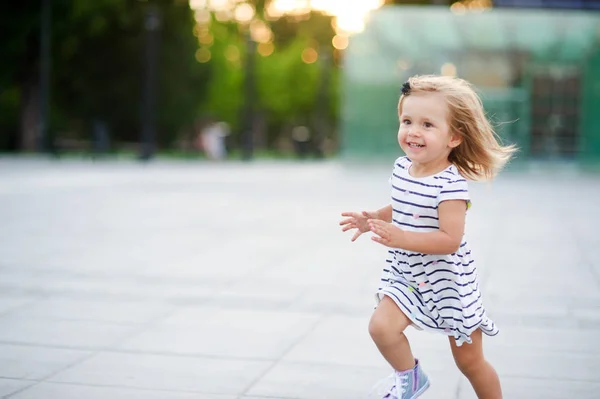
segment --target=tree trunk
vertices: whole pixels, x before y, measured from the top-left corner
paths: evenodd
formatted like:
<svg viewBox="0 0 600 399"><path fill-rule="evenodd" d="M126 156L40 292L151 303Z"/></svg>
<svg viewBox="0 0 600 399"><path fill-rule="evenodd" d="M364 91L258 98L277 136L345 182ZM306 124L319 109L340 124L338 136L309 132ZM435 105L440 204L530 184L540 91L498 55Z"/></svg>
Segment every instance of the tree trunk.
<svg viewBox="0 0 600 399"><path fill-rule="evenodd" d="M322 46L320 53L320 79L317 93L316 108L313 115L314 119L314 130L315 132L313 145L315 154L318 158L324 157L324 145L329 127L328 118L328 113L330 108L329 99L330 84L333 56L330 49Z"/></svg>
<svg viewBox="0 0 600 399"><path fill-rule="evenodd" d="M20 151L32 152L36 150L36 139L38 134L40 110L40 89L38 81L22 84L21 101L20 132L19 147Z"/></svg>

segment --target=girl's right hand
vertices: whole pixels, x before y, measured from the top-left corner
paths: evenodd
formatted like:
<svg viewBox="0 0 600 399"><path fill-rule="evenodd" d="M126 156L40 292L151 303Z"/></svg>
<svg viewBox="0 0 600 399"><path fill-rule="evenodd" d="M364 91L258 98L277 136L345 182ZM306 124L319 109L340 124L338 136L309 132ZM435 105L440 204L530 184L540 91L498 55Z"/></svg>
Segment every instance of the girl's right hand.
<svg viewBox="0 0 600 399"><path fill-rule="evenodd" d="M344 212L340 215L347 217L338 224L345 227L341 228L343 232L353 229L357 229L357 230L351 240L351 241L355 241L359 236L366 232L370 231L370 228L368 222L369 219L379 219L378 211L363 211L362 213L356 212Z"/></svg>

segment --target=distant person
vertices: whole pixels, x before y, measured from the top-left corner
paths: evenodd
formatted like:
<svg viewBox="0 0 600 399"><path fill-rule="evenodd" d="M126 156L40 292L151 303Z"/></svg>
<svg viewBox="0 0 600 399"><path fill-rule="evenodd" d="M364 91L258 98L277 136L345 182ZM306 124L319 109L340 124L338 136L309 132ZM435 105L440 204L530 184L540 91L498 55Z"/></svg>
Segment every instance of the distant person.
<svg viewBox="0 0 600 399"><path fill-rule="evenodd" d="M208 159L217 161L225 159L227 155L227 151L225 143L225 139L229 132L229 126L224 122L211 121L201 130L201 145Z"/></svg>
<svg viewBox="0 0 600 399"><path fill-rule="evenodd" d="M414 356L404 331L408 326L448 336L451 350L458 368L468 378L479 399L498 399L502 397L500 381L496 372L484 357L482 347L482 332L489 336L495 336L500 331L486 313L479 286L477 269L464 233L466 214L471 205L466 179L475 180L492 179L511 157L516 148L499 144L490 123L486 119L481 101L468 82L458 78L428 75L411 77L403 86L398 106L399 123L398 142L405 155L395 161L391 178L391 204L375 211L343 212L342 231L356 229L352 242L365 232L373 232L372 240L390 248L376 296L377 305L369 324L370 335L381 353L395 371L374 389L379 398L413 399L418 397L428 388L430 383L419 362Z"/></svg>

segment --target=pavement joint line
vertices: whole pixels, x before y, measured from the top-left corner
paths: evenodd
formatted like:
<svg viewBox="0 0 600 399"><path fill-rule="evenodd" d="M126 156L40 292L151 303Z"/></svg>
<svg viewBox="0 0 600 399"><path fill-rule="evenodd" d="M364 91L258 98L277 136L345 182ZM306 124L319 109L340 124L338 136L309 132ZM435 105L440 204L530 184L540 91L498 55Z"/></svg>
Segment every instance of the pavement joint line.
<svg viewBox="0 0 600 399"><path fill-rule="evenodd" d="M275 367L282 362L283 358L299 343L303 341L308 335L314 331L317 327L325 318L325 314L320 314L318 318L314 322L312 326L287 347L277 359L251 382L248 385L242 392L241 396L243 396L257 383L263 378Z"/></svg>

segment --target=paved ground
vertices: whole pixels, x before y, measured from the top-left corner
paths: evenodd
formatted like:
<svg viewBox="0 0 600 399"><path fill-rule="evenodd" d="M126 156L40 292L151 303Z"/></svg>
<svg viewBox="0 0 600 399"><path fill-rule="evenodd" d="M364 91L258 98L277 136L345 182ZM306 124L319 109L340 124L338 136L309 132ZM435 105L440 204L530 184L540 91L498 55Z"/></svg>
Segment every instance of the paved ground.
<svg viewBox="0 0 600 399"><path fill-rule="evenodd" d="M158 162L153 164L23 161L3 159L0 168L0 396L17 399L136 399L365 398L372 384L390 372L368 337L367 324L373 305L372 299L385 251L367 239L352 244L337 226L339 211L377 207L387 202L387 168L352 169L335 163L278 164L272 163L214 165ZM485 340L487 354L502 376L506 398L547 399L574 397L585 399L600 398L600 262L595 252L600 245L600 177L545 173L506 174L492 185L471 185L474 202L467 229L479 262L487 308L502 330L499 336ZM424 399L474 399L474 393L453 365L446 338L409 331L413 346L434 384Z"/></svg>

